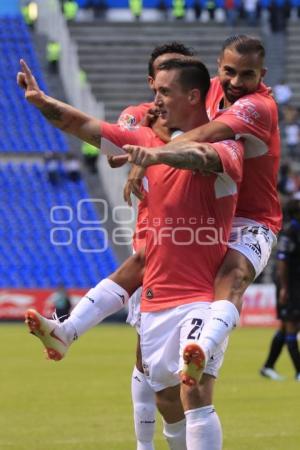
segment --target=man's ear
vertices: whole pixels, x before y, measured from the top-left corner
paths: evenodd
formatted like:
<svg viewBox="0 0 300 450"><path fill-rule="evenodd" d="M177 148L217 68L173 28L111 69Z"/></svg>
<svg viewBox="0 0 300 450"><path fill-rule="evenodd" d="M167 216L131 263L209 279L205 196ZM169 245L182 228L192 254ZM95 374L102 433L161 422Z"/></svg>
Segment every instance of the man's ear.
<svg viewBox="0 0 300 450"><path fill-rule="evenodd" d="M264 76L265 76L267 72L267 68L262 68L261 71L261 77L264 78Z"/></svg>
<svg viewBox="0 0 300 450"><path fill-rule="evenodd" d="M199 90L200 89L193 89L191 90L190 90L188 98L190 103L193 105L195 105L199 103L201 99L201 94Z"/></svg>
<svg viewBox="0 0 300 450"><path fill-rule="evenodd" d="M153 91L154 87L154 81L153 77L149 75L147 78L148 84L151 90L152 89Z"/></svg>

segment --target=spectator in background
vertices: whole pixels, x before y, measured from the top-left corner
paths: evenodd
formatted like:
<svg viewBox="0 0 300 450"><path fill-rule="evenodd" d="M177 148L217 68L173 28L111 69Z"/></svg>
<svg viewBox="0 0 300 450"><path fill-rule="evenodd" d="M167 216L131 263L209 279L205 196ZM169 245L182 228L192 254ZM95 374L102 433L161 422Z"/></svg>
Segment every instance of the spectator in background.
<svg viewBox="0 0 300 450"><path fill-rule="evenodd" d="M162 20L168 20L168 6L166 2L166 0L159 0L157 5L157 9L159 12Z"/></svg>
<svg viewBox="0 0 300 450"><path fill-rule="evenodd" d="M243 8L246 20L248 26L256 26L257 24L257 16L258 0L243 0Z"/></svg>
<svg viewBox="0 0 300 450"><path fill-rule="evenodd" d="M300 160L300 128L299 119L295 118L293 121L285 123L284 128L285 139L286 141L288 152L288 156L293 159L298 160Z"/></svg>
<svg viewBox="0 0 300 450"><path fill-rule="evenodd" d="M76 1L72 0L65 0L63 4L63 13L66 20L68 22L74 21L76 18L78 10L78 5Z"/></svg>
<svg viewBox="0 0 300 450"><path fill-rule="evenodd" d="M292 176L289 164L286 163L281 165L279 173L278 186L278 191L283 195L288 196L292 194L297 190L295 181Z"/></svg>
<svg viewBox="0 0 300 450"><path fill-rule="evenodd" d="M129 5L132 16L136 21L140 20L140 19L142 12L143 4L143 0L129 0Z"/></svg>
<svg viewBox="0 0 300 450"><path fill-rule="evenodd" d="M236 26L239 12L240 5L239 0L225 0L224 3L225 13L226 17L227 25L234 27Z"/></svg>
<svg viewBox="0 0 300 450"><path fill-rule="evenodd" d="M47 152L44 157L45 168L48 176L48 180L54 185L58 184L60 177L60 161L59 157L56 153L52 152Z"/></svg>
<svg viewBox="0 0 300 450"><path fill-rule="evenodd" d="M97 166L97 162L100 151L99 148L96 147L86 142L83 142L81 146L81 150L84 160L86 166L91 174L96 174L98 171Z"/></svg>
<svg viewBox="0 0 300 450"><path fill-rule="evenodd" d="M262 376L278 381L283 380L282 376L278 374L274 368L275 364L278 359L285 344L286 344L291 360L295 370L295 377L296 381L300 381L300 354L297 339L298 326L300 321L300 215L300 200L293 199L288 202L286 210L288 217L288 223L280 235L278 243L277 252L277 307L278 317L281 323L272 340L269 353L266 361L260 372Z"/></svg>
<svg viewBox="0 0 300 450"><path fill-rule="evenodd" d="M52 298L55 308L55 313L59 321L62 322L67 319L69 315L72 308L72 306L71 301L67 292L64 286L62 285L58 285L57 289Z"/></svg>
<svg viewBox="0 0 300 450"><path fill-rule="evenodd" d="M185 18L186 11L185 8L185 0L172 0L172 13L173 17L177 20L181 20Z"/></svg>
<svg viewBox="0 0 300 450"><path fill-rule="evenodd" d="M89 0L88 5L89 8L90 6L93 10L95 20L96 19L105 19L106 15L106 12L108 8L106 0Z"/></svg>
<svg viewBox="0 0 300 450"><path fill-rule="evenodd" d="M54 74L58 73L59 62L61 53L61 47L59 42L52 40L51 40L47 43L46 50L46 57L48 64L49 71Z"/></svg>
<svg viewBox="0 0 300 450"><path fill-rule="evenodd" d="M269 9L270 16L269 16L271 31L274 33L285 32L290 10L289 6L288 1L284 1L282 2L278 0L272 0Z"/></svg>
<svg viewBox="0 0 300 450"><path fill-rule="evenodd" d="M214 20L215 18L216 3L215 0L206 0L206 2L205 6L209 14L209 18L210 20Z"/></svg>
<svg viewBox="0 0 300 450"><path fill-rule="evenodd" d="M28 27L30 27L33 32L35 27L35 26L37 18L38 18L38 7L37 2L33 1L27 1L21 8L21 12L23 16L24 21Z"/></svg>
<svg viewBox="0 0 300 450"><path fill-rule="evenodd" d="M288 104L292 97L292 91L290 87L283 78L282 80L280 80L278 84L276 84L273 88L274 95L277 103L280 108Z"/></svg>
<svg viewBox="0 0 300 450"><path fill-rule="evenodd" d="M72 181L76 182L80 180L81 178L81 169L80 162L76 156L72 153L68 153L66 156L63 166L66 176Z"/></svg>
<svg viewBox="0 0 300 450"><path fill-rule="evenodd" d="M193 7L195 19L196 20L198 21L199 20L201 16L202 8L200 0L194 0Z"/></svg>

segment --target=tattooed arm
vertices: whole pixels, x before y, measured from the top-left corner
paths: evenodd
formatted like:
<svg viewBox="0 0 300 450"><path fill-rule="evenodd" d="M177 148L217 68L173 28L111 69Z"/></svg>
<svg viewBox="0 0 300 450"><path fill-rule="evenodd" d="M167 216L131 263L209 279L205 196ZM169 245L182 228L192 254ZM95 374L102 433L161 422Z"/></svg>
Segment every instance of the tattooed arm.
<svg viewBox="0 0 300 450"><path fill-rule="evenodd" d="M82 112L79 110L67 104L46 95L39 87L30 69L24 60L20 61L22 71L17 74L17 84L25 90L25 96L26 100L39 109L46 119L54 126L69 134L73 135L84 141L88 142L95 146L100 146L101 141L100 128L100 124L99 120Z"/></svg>
<svg viewBox="0 0 300 450"><path fill-rule="evenodd" d="M162 164L169 165L176 168L183 169L197 170L207 172L221 172L223 171L221 159L211 144L200 144L196 142L186 142L184 143L179 143L173 148L167 149L167 147L160 148L156 151L143 147L128 145L123 147L128 154L129 152L129 162L136 164L145 168L151 165Z"/></svg>

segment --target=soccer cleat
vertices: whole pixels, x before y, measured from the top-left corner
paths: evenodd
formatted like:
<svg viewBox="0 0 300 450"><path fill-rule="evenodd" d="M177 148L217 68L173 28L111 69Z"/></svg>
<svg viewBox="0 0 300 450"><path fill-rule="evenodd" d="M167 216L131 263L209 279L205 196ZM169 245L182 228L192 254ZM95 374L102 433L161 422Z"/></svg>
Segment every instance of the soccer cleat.
<svg viewBox="0 0 300 450"><path fill-rule="evenodd" d="M25 322L28 327L30 332L40 339L44 346L47 357L49 359L56 361L63 359L70 345L67 340L65 333L62 328L60 328L56 321L47 319L41 315L34 309L28 309L25 314Z"/></svg>
<svg viewBox="0 0 300 450"><path fill-rule="evenodd" d="M274 381L283 381L285 378L281 375L277 373L274 369L266 367L263 367L260 371L260 373L261 375Z"/></svg>
<svg viewBox="0 0 300 450"><path fill-rule="evenodd" d="M183 355L184 365L181 374L181 381L185 384L190 386L194 386L199 382L204 369L206 364L206 357L204 352L198 344L193 343L188 345L184 348Z"/></svg>

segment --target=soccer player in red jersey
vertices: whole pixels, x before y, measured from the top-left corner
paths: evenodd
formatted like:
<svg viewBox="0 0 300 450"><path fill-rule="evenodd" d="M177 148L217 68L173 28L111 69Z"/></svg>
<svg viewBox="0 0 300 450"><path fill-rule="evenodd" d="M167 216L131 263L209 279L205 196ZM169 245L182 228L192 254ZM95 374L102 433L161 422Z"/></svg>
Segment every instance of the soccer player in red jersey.
<svg viewBox="0 0 300 450"><path fill-rule="evenodd" d="M178 142L171 142L161 151L169 153L169 161L173 157L175 163L187 146L193 146L197 142L209 141L214 142L220 139L243 137L245 144L245 153L244 174L239 196L231 237L229 243L229 248L215 280L215 301L212 305L212 318L203 329L199 341L208 361L212 351L223 341L237 323L237 319L242 303L242 295L247 287L261 272L266 265L273 247L276 242L276 236L281 226L281 210L277 190L277 178L280 154L280 142L276 103L261 81L265 73L264 62L264 48L258 39L238 34L225 41L219 60L219 76L212 80L212 84L206 100L206 106L210 116L214 120L207 124L183 135ZM139 149L132 161L145 167L156 162L160 149Z"/></svg>
<svg viewBox="0 0 300 450"><path fill-rule="evenodd" d="M235 208L237 193L237 184L241 180L242 150L241 144L230 141L211 145L202 145L199 151L192 150L199 173L194 174L190 171L181 171L167 167L165 172L154 172L150 178L154 187L160 180L160 175L164 177L169 195L167 204L172 218L176 219L177 190L182 185L176 181L184 176L192 195L187 195L185 183L180 190L184 198L184 216L189 221L188 236L181 226L176 230L175 245L169 235L165 236L160 225L156 230L167 245L163 260L164 266L168 261L168 245L181 254L180 247L184 246L187 259L193 256L191 262L194 267L193 274L199 273L200 267L205 267L205 273L202 279L192 276L182 276L181 295L171 289L173 297L166 304L160 288L154 310L175 309L176 305L192 305L193 314L199 303L203 319L198 318L198 323L207 316L208 304L213 299L213 291L212 287L217 268L226 251L226 244ZM209 85L208 73L204 66L196 61L173 61L173 66L167 65L159 72L161 80L157 87L160 97L167 88L166 84L169 77L170 93L175 99L170 106L169 112L174 108L170 121L176 127L187 131L207 121L204 102L205 93ZM61 129L66 123L73 133L88 141L95 140L95 127L91 120L71 107L51 99L40 92L27 66L23 63L23 75L19 73L19 84L26 89L26 96L48 116L52 116L54 122L61 122ZM121 145L125 142L141 145L146 141L151 145L162 144L149 128L141 128L128 131L101 121L97 139L102 135ZM212 385L223 356L223 349L221 349L213 364L206 368L207 376L209 405L211 403ZM189 232L196 236L196 248L213 244L213 252L204 252L203 257L206 263L202 266L192 250L190 243L186 244L186 238L190 239ZM213 439L216 439L219 445L221 432L216 414L210 408L205 409L216 428ZM123 301L128 297L127 291L119 289L110 278L109 288L114 288L116 296ZM202 230L202 220L212 231L215 242L207 241L206 225ZM41 331L38 315L27 319L37 322L31 324L34 331ZM166 419L166 429L169 422L173 423L177 421L177 416L173 417L166 411L162 411ZM177 440L173 427L165 433L170 443ZM207 207L202 214L198 210L194 213L196 199ZM186 328L186 337L194 331L194 317ZM95 307L101 308L101 302L96 306L92 291L87 296ZM206 177L201 176L200 170L219 172ZM179 269L181 262L179 256L173 266ZM165 386L173 385L175 379L171 377ZM155 228L156 217L151 217L152 224ZM183 78L177 76L178 72L184 72ZM58 358L61 352L64 348L56 350ZM173 374L179 384L178 374ZM180 406L180 400L178 396L176 401ZM158 202L154 198L153 206ZM148 298L154 294L148 292ZM51 356L52 349L47 348ZM192 79L187 75L192 72ZM185 404L189 407L188 399ZM194 285L190 285L193 279Z"/></svg>

